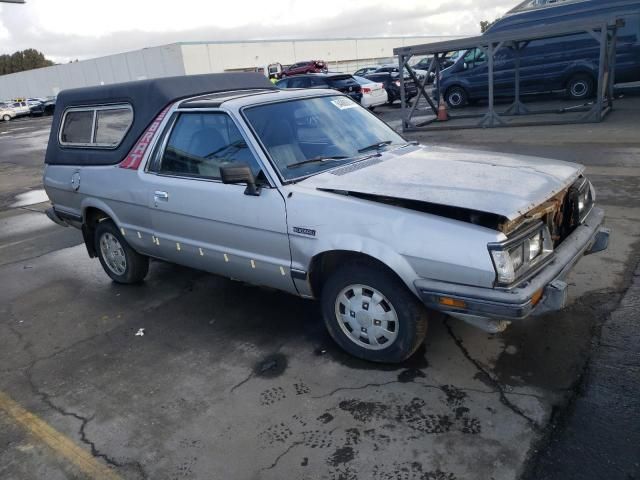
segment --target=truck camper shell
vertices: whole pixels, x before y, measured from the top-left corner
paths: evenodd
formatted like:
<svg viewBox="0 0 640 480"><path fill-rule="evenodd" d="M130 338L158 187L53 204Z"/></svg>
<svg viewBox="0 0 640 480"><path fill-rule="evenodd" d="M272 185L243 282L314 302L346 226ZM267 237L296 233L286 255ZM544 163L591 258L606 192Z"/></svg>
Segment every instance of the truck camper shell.
<svg viewBox="0 0 640 480"><path fill-rule="evenodd" d="M262 75L255 73L219 73L198 75L169 77L106 85L65 90L59 93L44 163L63 165L113 165L122 161L145 130L166 107L179 100L205 94L241 90L276 90L277 88ZM105 106L110 105L127 105L131 108L133 115L132 123L121 141L115 147L65 145L59 140L61 124L66 112L71 108Z"/></svg>

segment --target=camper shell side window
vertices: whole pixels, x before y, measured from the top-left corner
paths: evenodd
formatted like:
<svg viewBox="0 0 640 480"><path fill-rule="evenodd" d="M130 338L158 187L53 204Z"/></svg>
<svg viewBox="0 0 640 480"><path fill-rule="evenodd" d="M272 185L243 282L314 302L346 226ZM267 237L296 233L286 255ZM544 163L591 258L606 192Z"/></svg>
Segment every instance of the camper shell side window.
<svg viewBox="0 0 640 480"><path fill-rule="evenodd" d="M119 104L92 106L72 107L65 110L59 131L59 144L64 147L113 149L118 147L126 135L133 122L133 107L127 103Z"/></svg>

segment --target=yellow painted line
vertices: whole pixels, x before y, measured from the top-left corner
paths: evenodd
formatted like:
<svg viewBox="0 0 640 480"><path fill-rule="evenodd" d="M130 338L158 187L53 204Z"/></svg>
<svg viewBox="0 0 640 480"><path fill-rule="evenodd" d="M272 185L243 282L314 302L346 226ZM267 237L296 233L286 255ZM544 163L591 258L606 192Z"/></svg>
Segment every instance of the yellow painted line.
<svg viewBox="0 0 640 480"><path fill-rule="evenodd" d="M94 479L115 480L121 480L120 476L113 470L93 457L91 453L80 447L67 437L53 428L40 418L26 410L4 393L0 392L0 410L5 412L21 427L67 460L90 478Z"/></svg>

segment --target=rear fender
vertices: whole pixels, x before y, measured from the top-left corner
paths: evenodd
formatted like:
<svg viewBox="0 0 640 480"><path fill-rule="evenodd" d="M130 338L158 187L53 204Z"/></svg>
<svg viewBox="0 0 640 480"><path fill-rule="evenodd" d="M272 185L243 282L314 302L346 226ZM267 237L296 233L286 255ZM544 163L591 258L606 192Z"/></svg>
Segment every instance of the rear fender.
<svg viewBox="0 0 640 480"><path fill-rule="evenodd" d="M81 229L84 241L90 258L96 257L97 253L95 249L95 225L90 225L88 222L88 217L87 213L89 209L94 208L100 210L119 227L120 223L117 217L111 208L102 200L95 198L85 198L81 204L82 218L83 220Z"/></svg>

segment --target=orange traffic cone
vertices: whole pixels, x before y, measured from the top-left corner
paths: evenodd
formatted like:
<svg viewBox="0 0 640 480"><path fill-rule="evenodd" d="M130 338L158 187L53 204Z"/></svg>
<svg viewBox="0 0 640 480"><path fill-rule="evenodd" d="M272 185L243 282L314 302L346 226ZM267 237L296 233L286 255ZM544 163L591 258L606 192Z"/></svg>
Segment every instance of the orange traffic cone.
<svg viewBox="0 0 640 480"><path fill-rule="evenodd" d="M449 118L447 111L446 104L441 94L440 96L437 117L438 122L439 121L447 121Z"/></svg>

